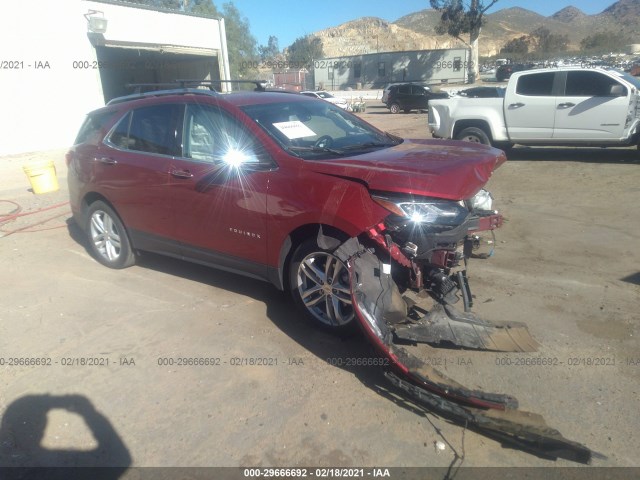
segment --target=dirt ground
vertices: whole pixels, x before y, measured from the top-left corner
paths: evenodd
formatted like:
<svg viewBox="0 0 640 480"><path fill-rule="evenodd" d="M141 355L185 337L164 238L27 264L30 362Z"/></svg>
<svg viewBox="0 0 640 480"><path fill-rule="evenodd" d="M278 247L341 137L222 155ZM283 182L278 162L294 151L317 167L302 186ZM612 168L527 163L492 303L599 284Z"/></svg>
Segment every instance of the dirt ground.
<svg viewBox="0 0 640 480"><path fill-rule="evenodd" d="M502 445L395 398L377 367L352 367L349 360L371 355L364 338L339 339L305 326L287 298L266 283L147 254L135 267L119 271L109 270L92 259L66 205L56 206L67 201L64 150L0 157L0 215L56 207L1 224L0 241L0 466L25 465L211 466L248 467L448 467L453 463L467 467L573 467L571 461L549 461ZM422 349L420 356L439 360L443 372L470 387L515 395L522 409L542 414L550 427L608 457L593 461L593 466L637 467L640 394L640 209L640 154L634 149L515 148L488 184L507 223L498 231L495 253L490 259L472 261L469 272L477 313L494 321L523 321L542 346L533 355ZM390 115L380 102L371 102L362 117L380 127L403 137L428 138L426 113ZM55 160L61 190L41 195L31 193L22 166L36 159ZM178 358L209 359L210 366L176 365ZM538 365L537 357L553 359L554 365ZM253 358L269 365L251 365Z"/></svg>

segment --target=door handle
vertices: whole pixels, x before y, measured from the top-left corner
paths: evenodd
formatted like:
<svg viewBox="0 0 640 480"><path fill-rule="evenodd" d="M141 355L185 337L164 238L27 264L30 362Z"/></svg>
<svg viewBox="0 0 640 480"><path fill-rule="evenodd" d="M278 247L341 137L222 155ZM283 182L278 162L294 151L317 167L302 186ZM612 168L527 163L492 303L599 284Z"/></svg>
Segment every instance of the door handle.
<svg viewBox="0 0 640 480"><path fill-rule="evenodd" d="M519 108L525 106L525 104L523 103L517 102L519 103L514 103L509 105L509 108Z"/></svg>
<svg viewBox="0 0 640 480"><path fill-rule="evenodd" d="M95 156L94 161L109 165L113 165L117 164L117 160L114 159L110 157L96 157Z"/></svg>
<svg viewBox="0 0 640 480"><path fill-rule="evenodd" d="M575 106L575 104L570 102L565 102L567 103L561 103L557 105L557 108L561 108L563 109L573 107Z"/></svg>
<svg viewBox="0 0 640 480"><path fill-rule="evenodd" d="M194 175L190 172L187 170L175 170L175 169L170 171L170 174L175 177L179 178L183 178L187 179L188 178L192 178Z"/></svg>

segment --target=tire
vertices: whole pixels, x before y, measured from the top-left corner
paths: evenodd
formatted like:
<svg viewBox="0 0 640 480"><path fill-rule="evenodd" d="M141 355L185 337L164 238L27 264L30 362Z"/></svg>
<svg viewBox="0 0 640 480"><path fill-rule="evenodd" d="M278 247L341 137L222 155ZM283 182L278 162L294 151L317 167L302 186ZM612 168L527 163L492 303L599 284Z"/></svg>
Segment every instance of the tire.
<svg viewBox="0 0 640 480"><path fill-rule="evenodd" d="M96 260L105 266L115 269L120 269L132 266L135 262L135 256L124 225L114 210L103 201L96 201L89 206L87 214L87 222L85 230L88 240L90 250Z"/></svg>
<svg viewBox="0 0 640 480"><path fill-rule="evenodd" d="M457 135L456 139L473 143L478 143L486 145L491 145L491 142L488 136L482 129L475 127L469 127L464 129Z"/></svg>
<svg viewBox="0 0 640 480"><path fill-rule="evenodd" d="M395 114L399 113L401 109L400 105L396 103L392 103L389 108L391 113L394 114Z"/></svg>
<svg viewBox="0 0 640 480"><path fill-rule="evenodd" d="M351 292L348 271L345 265L330 252L319 247L314 237L300 244L295 251L290 263L289 276L290 292L296 305L304 314L306 319L315 325L334 334L345 335L354 333L357 328L357 321L351 302Z"/></svg>

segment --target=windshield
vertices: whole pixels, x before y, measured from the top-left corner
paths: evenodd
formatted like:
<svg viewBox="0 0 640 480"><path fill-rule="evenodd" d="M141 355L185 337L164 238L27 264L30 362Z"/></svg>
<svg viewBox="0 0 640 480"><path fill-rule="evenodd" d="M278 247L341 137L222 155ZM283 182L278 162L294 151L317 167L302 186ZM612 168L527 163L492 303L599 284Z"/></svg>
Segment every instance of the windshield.
<svg viewBox="0 0 640 480"><path fill-rule="evenodd" d="M250 117L288 152L301 158L310 159L332 158L356 155L378 149L391 147L401 142L398 138L378 130L357 117L329 103L321 101L313 101L305 102L295 101L290 102L251 105L240 107Z"/></svg>

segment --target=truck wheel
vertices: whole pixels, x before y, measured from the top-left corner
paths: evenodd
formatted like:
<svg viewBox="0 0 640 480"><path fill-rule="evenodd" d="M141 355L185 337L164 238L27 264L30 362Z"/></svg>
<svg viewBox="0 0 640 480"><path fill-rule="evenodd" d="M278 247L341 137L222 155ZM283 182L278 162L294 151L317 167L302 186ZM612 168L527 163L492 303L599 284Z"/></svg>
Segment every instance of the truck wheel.
<svg viewBox="0 0 640 480"><path fill-rule="evenodd" d="M390 111L392 114L396 114L400 112L401 108L400 107L397 103L393 103L390 107Z"/></svg>
<svg viewBox="0 0 640 480"><path fill-rule="evenodd" d="M456 139L459 140L487 145L491 145L491 141L487 135L482 129L475 127L469 127L464 129L457 135Z"/></svg>

